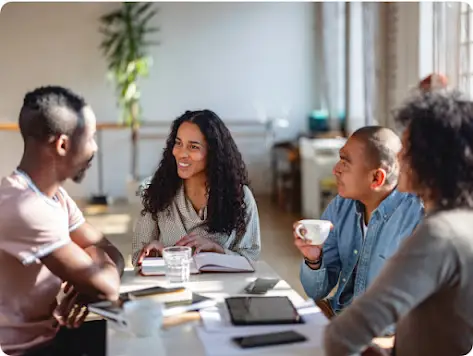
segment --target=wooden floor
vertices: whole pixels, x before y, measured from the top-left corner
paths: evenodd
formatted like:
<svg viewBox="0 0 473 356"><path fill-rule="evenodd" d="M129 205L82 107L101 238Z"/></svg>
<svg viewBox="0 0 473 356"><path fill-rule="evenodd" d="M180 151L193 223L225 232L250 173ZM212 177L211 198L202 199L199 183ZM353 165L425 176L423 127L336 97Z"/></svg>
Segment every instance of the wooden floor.
<svg viewBox="0 0 473 356"><path fill-rule="evenodd" d="M257 201L260 219L262 240L262 259L272 266L273 269L297 291L304 296L303 290L299 280L299 269L301 260L301 256L293 244L292 231L292 224L299 217L281 211L272 203L268 197L257 197ZM133 223L139 213L140 207L138 204L117 203L107 208L106 212L97 213L90 209L85 209L86 217L89 222L100 230L118 247L125 257L127 265L131 266L131 240Z"/></svg>

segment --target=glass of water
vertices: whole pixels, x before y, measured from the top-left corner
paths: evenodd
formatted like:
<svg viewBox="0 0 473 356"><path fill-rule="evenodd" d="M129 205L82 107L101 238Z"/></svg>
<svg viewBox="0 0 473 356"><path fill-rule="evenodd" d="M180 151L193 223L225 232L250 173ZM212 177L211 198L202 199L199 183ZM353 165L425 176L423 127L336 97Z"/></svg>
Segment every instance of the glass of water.
<svg viewBox="0 0 473 356"><path fill-rule="evenodd" d="M190 266L192 259L192 251L191 247L179 246L171 246L163 249L163 258L165 262L166 268L166 275L171 283L181 283L188 282L190 277Z"/></svg>

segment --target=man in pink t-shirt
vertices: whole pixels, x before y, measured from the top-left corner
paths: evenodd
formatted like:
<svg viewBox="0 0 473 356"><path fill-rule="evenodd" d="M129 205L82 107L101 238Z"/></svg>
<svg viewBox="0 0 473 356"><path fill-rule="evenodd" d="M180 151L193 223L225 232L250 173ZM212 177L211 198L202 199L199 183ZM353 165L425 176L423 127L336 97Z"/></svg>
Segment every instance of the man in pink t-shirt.
<svg viewBox="0 0 473 356"><path fill-rule="evenodd" d="M20 130L24 141L24 153L18 168L0 182L0 347L7 355L19 355L46 350L55 342L59 324L63 325L82 321L81 301L85 298L117 300L120 274L123 269L123 258L113 245L104 239L103 235L86 223L80 210L60 184L70 178L77 182L82 180L97 149L94 137L96 124L94 113L81 97L66 88L49 86L36 89L25 96L19 119ZM68 282L68 293L60 312L54 318L53 313L57 307L56 298L63 282Z"/></svg>

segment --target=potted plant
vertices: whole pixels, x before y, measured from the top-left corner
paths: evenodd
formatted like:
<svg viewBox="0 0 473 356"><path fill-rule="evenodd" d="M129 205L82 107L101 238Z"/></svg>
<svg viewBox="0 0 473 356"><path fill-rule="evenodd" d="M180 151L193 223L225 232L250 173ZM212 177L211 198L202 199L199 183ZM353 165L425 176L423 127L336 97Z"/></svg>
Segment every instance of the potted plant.
<svg viewBox="0 0 473 356"><path fill-rule="evenodd" d="M159 43L149 39L150 35L160 30L153 26L151 20L155 17L157 10L152 3L123 2L118 9L104 15L100 19L100 31L103 37L100 47L107 62L108 72L108 78L114 83L117 99L117 103L120 109L120 123L130 128L131 132L131 156L130 179L128 183L129 198L135 197L138 186L138 151L139 129L142 118L142 111L140 103L141 93L139 83L140 79L148 76L150 67L152 63L152 58L149 54L149 48Z"/></svg>

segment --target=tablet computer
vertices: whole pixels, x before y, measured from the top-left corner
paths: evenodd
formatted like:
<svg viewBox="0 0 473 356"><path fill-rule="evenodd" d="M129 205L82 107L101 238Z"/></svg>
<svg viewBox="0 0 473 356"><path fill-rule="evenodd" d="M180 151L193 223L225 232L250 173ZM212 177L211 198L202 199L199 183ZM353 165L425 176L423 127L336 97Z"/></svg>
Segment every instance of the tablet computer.
<svg viewBox="0 0 473 356"><path fill-rule="evenodd" d="M288 324L296 324L303 323L303 320L290 300L286 297L278 296L272 297L230 297L225 300L230 316L231 321L233 325L265 325Z"/></svg>

